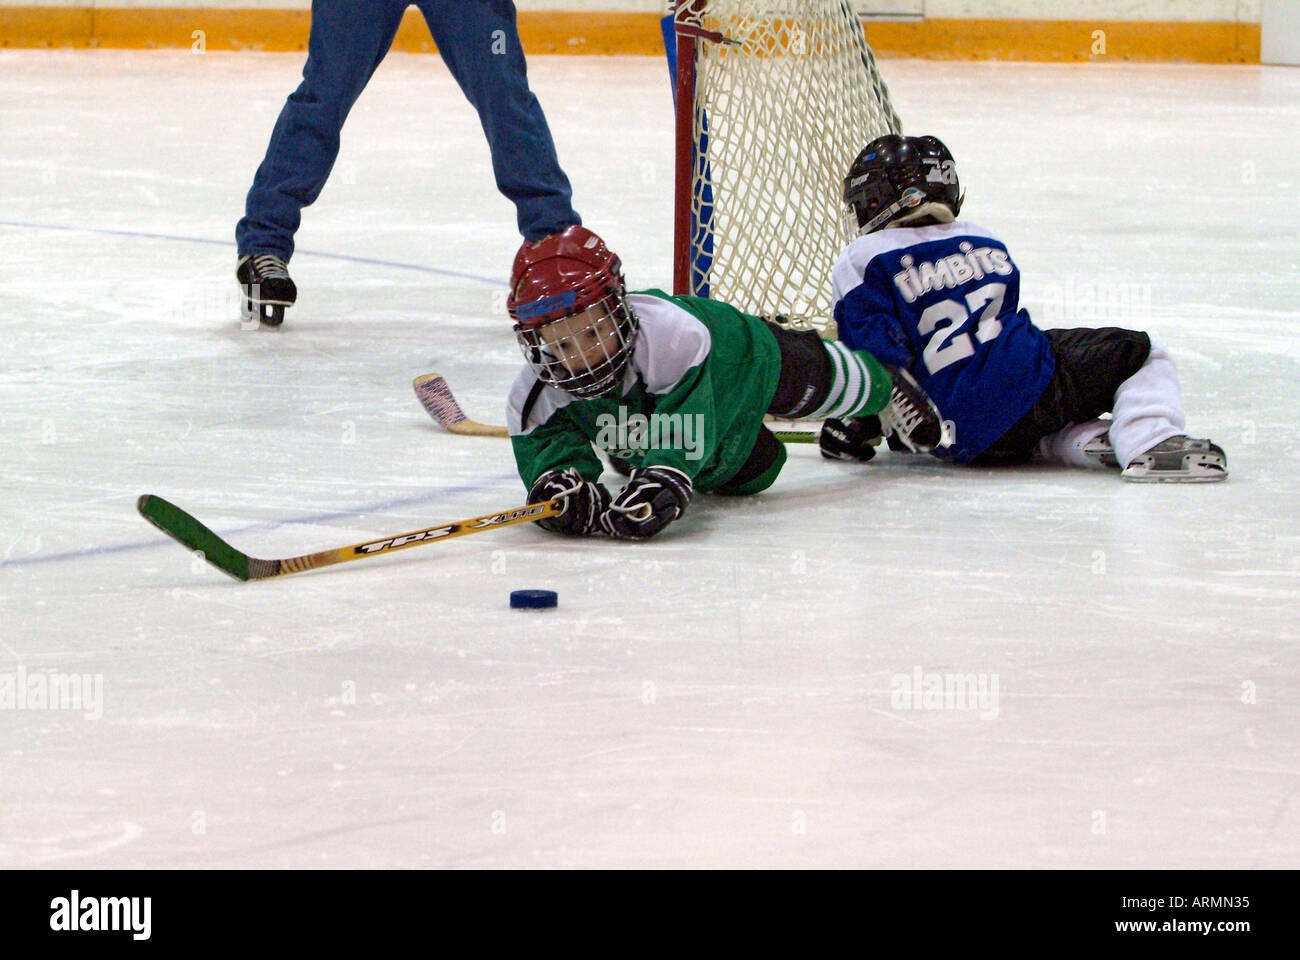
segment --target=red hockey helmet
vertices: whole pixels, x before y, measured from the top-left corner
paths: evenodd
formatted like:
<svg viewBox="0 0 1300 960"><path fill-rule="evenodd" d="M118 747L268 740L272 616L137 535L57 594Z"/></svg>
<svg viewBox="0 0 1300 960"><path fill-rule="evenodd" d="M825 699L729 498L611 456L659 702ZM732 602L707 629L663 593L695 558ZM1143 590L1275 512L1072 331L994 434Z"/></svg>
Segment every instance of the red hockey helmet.
<svg viewBox="0 0 1300 960"><path fill-rule="evenodd" d="M507 305L524 357L542 380L583 399L610 393L618 385L630 361L637 320L627 305L620 259L607 248L599 236L577 224L535 243L525 243L516 255L511 276L511 290Z"/></svg>

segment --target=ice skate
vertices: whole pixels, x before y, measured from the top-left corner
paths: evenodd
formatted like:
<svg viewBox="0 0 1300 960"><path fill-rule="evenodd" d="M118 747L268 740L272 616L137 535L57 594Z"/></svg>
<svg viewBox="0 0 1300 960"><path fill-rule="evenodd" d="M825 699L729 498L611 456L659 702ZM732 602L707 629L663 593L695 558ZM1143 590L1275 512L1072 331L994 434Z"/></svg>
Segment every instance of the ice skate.
<svg viewBox="0 0 1300 960"><path fill-rule="evenodd" d="M1138 482L1211 482L1226 479L1228 473L1224 451L1208 439L1196 439L1183 435L1176 435L1156 445L1133 460L1122 473L1123 479Z"/></svg>
<svg viewBox="0 0 1300 960"><path fill-rule="evenodd" d="M283 321L285 308L294 304L296 300L296 286L289 275L286 262L275 254L257 254L239 257L237 265L237 279L240 284L243 296L241 304L241 321L249 324L255 320L269 326L279 326Z"/></svg>
<svg viewBox="0 0 1300 960"><path fill-rule="evenodd" d="M1082 454L1105 468L1118 468L1119 464L1108 436L1104 433L1086 442L1081 449Z"/></svg>
<svg viewBox="0 0 1300 960"><path fill-rule="evenodd" d="M911 452L928 453L944 441L942 420L937 408L909 372L901 369L888 368L893 380L893 388L888 406L878 414L884 435L888 438L892 450L897 442Z"/></svg>

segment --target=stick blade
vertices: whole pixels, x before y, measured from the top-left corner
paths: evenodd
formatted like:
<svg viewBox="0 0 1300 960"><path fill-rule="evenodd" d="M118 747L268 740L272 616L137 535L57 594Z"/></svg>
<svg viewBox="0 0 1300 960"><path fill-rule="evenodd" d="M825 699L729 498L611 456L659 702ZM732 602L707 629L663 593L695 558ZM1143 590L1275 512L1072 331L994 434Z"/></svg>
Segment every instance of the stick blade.
<svg viewBox="0 0 1300 960"><path fill-rule="evenodd" d="M450 390L449 386L443 377L435 372L418 376L413 381L413 388L425 411L445 429L456 434L474 436L507 437L509 431L503 426L482 424L468 418Z"/></svg>
<svg viewBox="0 0 1300 960"><path fill-rule="evenodd" d="M145 494L137 499L137 511L151 524L191 551L200 553L206 561L237 580L244 581L251 579L250 564L256 561L232 547L195 518L161 497Z"/></svg>
<svg viewBox="0 0 1300 960"><path fill-rule="evenodd" d="M440 374L432 373L416 377L413 381L413 387L418 398L428 413L447 429L468 419L452 394L444 378Z"/></svg>

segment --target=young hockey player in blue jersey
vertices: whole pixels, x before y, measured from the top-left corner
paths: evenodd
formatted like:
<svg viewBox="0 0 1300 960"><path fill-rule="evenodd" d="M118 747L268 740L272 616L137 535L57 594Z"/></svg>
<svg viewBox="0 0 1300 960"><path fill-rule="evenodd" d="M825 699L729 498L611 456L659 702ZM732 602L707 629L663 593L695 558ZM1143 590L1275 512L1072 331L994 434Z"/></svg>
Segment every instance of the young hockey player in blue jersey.
<svg viewBox="0 0 1300 960"><path fill-rule="evenodd" d="M1186 436L1176 368L1168 352L1142 332L1117 328L1040 330L1019 305L1020 274L1005 245L984 228L957 218L963 199L952 155L937 138L888 135L872 141L855 160L845 181L844 198L851 231L858 234L837 259L832 274L839 339L852 349L869 351L884 363L909 371L938 407L948 428L945 445L934 449L934 455L980 466L1025 463L1036 456L1079 466L1119 468L1124 479L1138 481L1217 481L1227 477L1226 457L1219 445ZM828 420L821 434L822 453L831 458L869 460L889 426L871 418Z"/></svg>
<svg viewBox="0 0 1300 960"><path fill-rule="evenodd" d="M763 423L766 412L788 419L882 414L911 449L928 450L942 438L938 412L907 374L892 374L871 355L821 340L815 332L790 332L717 300L671 296L656 290L626 293L620 261L591 230L576 225L536 243L525 243L514 261L508 307L526 363L509 394L507 420L518 468L531 503L563 497L563 513L536 522L545 529L571 535L607 534L620 539L648 539L682 515L697 490L742 496L770 487L785 461L785 447ZM599 481L604 468L596 449L627 463L631 477L616 495Z"/></svg>

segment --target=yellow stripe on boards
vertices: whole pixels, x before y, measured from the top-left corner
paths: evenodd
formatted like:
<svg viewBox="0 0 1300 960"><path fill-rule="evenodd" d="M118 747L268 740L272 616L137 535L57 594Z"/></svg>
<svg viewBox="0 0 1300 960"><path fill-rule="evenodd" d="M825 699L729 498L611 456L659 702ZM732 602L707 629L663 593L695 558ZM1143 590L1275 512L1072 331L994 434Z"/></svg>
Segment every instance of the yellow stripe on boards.
<svg viewBox="0 0 1300 960"><path fill-rule="evenodd" d="M872 21L865 30L870 43L881 57L1082 62L1135 61L1176 61L1210 63L1259 63L1261 24L1248 22L1078 21L999 19L929 19L916 22ZM305 51L310 21L310 11L261 9L116 8L30 5L0 7L0 47L183 48L217 50ZM521 11L518 18L521 39L528 55L574 54L663 56L658 14L587 11ZM392 49L410 52L433 52L436 48L416 7L407 10Z"/></svg>
<svg viewBox="0 0 1300 960"><path fill-rule="evenodd" d="M1217 22L996 20L992 19L936 19L913 23L876 22L867 27L867 37L878 56L946 59L1090 62L1137 61L1220 63L1260 63L1260 23Z"/></svg>

